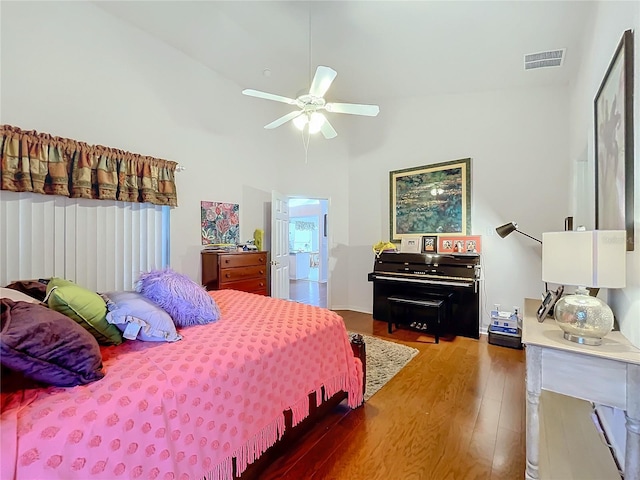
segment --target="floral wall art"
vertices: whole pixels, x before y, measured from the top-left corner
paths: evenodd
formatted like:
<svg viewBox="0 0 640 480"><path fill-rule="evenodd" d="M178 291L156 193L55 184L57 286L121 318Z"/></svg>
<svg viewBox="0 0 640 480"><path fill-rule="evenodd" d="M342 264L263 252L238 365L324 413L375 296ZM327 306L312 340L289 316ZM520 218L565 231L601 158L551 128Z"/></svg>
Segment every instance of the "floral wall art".
<svg viewBox="0 0 640 480"><path fill-rule="evenodd" d="M237 204L206 201L201 201L201 237L203 245L214 244L239 244L239 205Z"/></svg>

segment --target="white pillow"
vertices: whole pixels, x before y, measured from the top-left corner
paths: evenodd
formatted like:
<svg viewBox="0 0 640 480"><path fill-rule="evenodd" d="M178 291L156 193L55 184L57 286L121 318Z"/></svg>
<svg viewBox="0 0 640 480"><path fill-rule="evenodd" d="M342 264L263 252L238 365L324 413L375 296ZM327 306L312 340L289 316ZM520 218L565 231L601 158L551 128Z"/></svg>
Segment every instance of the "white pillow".
<svg viewBox="0 0 640 480"><path fill-rule="evenodd" d="M10 288L0 287L0 298L8 298L13 301L22 301L32 303L37 303L35 304L41 303L39 300L26 294L16 290Z"/></svg>
<svg viewBox="0 0 640 480"><path fill-rule="evenodd" d="M101 294L107 305L108 310L106 320L120 329L123 333L123 337L130 340L155 341L166 341L171 342L179 340L183 337L177 333L174 322L168 313L138 292L130 291L115 291Z"/></svg>

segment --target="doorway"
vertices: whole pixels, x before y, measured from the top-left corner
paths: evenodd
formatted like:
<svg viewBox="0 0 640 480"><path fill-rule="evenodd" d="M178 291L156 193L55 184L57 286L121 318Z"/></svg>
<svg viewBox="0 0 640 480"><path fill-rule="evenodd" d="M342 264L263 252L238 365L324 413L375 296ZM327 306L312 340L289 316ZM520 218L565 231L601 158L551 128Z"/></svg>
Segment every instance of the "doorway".
<svg viewBox="0 0 640 480"><path fill-rule="evenodd" d="M328 200L313 198L293 198L289 199L289 282L290 300L326 308L328 304L327 294L328 272L328 245L327 228Z"/></svg>

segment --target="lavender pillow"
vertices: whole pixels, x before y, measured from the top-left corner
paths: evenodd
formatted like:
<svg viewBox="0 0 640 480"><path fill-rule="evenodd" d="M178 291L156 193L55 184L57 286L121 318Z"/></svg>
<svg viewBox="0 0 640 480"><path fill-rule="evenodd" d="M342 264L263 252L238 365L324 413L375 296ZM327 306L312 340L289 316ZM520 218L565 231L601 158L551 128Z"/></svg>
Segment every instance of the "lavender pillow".
<svg viewBox="0 0 640 480"><path fill-rule="evenodd" d="M108 311L106 318L108 322L117 326L123 333L123 337L131 340L152 341L164 341L173 342L183 338L176 331L176 327L170 315L162 308L138 292L124 291L114 291L101 294L107 305Z"/></svg>
<svg viewBox="0 0 640 480"><path fill-rule="evenodd" d="M219 308L213 299L202 286L196 283L185 275L176 272L168 268L163 270L154 270L141 274L136 286L136 290L166 311L178 327L183 327L214 322L218 320L220 316Z"/></svg>

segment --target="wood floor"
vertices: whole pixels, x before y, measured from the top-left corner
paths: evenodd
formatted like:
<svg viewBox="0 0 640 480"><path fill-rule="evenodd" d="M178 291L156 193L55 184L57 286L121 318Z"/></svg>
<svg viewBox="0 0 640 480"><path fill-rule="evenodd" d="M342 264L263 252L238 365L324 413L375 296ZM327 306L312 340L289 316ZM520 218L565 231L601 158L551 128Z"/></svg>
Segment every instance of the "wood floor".
<svg viewBox="0 0 640 480"><path fill-rule="evenodd" d="M312 280L301 279L299 280L290 280L290 293L289 298L294 301L307 304L327 308L327 284Z"/></svg>
<svg viewBox="0 0 640 480"><path fill-rule="evenodd" d="M421 337L425 342L417 341L421 333L401 329L389 336L386 323L374 321L370 315L340 310L348 330L382 337L418 348L420 352L409 364L362 407L352 411L342 404L308 434L297 446L271 465L261 477L265 479L353 479L409 480L522 479L525 471L525 372L523 351L487 344L486 335L477 340L460 337L434 345L432 337Z"/></svg>

